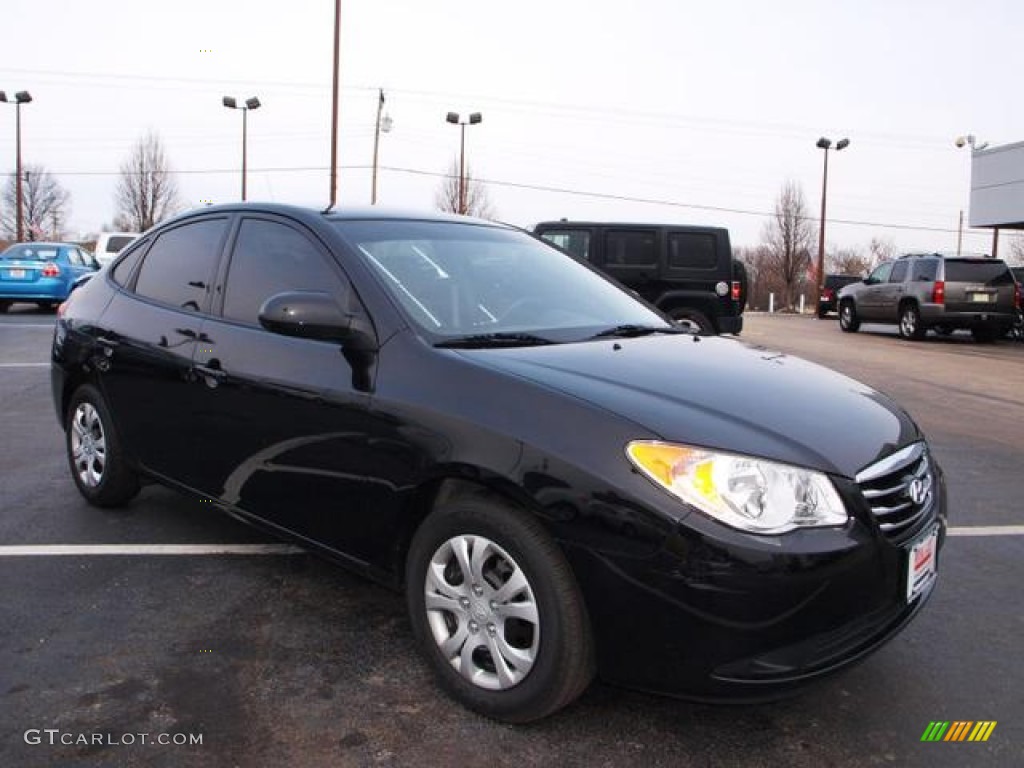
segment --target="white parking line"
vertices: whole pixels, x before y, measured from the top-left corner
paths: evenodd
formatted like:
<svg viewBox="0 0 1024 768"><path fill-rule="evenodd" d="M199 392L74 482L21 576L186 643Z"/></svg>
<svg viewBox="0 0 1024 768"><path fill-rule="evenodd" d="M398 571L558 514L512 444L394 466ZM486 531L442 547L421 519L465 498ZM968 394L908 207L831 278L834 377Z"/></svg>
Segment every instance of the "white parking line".
<svg viewBox="0 0 1024 768"><path fill-rule="evenodd" d="M14 545L0 546L0 557L37 556L179 555L291 555L307 553L302 547L284 544L95 544L91 545ZM986 536L1011 536L1024 535L1024 525L952 527L947 530L950 536L981 537Z"/></svg>
<svg viewBox="0 0 1024 768"><path fill-rule="evenodd" d="M1002 526L982 526L960 527L950 527L947 531L948 535L953 536L966 536L970 537L987 536L1005 536L1024 535L1024 525L1004 525Z"/></svg>
<svg viewBox="0 0 1024 768"><path fill-rule="evenodd" d="M49 367L52 363L47 362L43 363L0 363L0 368L26 368Z"/></svg>
<svg viewBox="0 0 1024 768"><path fill-rule="evenodd" d="M33 556L92 556L115 555L283 555L304 554L305 550L299 547L285 544L210 544L206 545L188 544L101 544L99 545L18 545L0 546L0 557Z"/></svg>
<svg viewBox="0 0 1024 768"><path fill-rule="evenodd" d="M40 328L53 329L55 324L39 324L17 323L0 323L0 329L5 328Z"/></svg>

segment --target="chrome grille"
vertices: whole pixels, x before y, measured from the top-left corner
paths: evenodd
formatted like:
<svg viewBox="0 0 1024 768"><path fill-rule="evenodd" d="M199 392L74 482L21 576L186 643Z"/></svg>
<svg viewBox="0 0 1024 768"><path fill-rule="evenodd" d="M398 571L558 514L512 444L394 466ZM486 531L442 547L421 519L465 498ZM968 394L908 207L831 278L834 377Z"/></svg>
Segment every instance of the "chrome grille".
<svg viewBox="0 0 1024 768"><path fill-rule="evenodd" d="M889 538L898 539L912 531L933 506L935 491L935 479L931 461L924 443L918 442L899 451L861 471L855 478L882 532Z"/></svg>

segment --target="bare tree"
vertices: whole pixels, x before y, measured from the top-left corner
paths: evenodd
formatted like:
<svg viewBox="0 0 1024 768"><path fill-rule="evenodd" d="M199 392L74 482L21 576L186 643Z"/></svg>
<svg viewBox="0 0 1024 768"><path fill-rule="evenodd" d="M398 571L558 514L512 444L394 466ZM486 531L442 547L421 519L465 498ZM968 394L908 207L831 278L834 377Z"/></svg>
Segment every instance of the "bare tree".
<svg viewBox="0 0 1024 768"><path fill-rule="evenodd" d="M484 184L475 179L467 165L465 173L465 187L466 215L489 219L494 219L496 214ZM444 178L436 194L435 202L438 209L445 212L459 213L459 161L453 160L448 173Z"/></svg>
<svg viewBox="0 0 1024 768"><path fill-rule="evenodd" d="M792 309L794 304L795 289L804 281L811 263L811 249L814 239L814 232L812 222L808 215L806 201L801 188L796 182L788 181L783 187L776 201L773 216L765 226L762 235L762 268L780 283L783 291L783 306Z"/></svg>
<svg viewBox="0 0 1024 768"><path fill-rule="evenodd" d="M1008 261L1016 265L1024 265L1024 235L1019 234L1015 234L1011 237L1010 244L1010 255Z"/></svg>
<svg viewBox="0 0 1024 768"><path fill-rule="evenodd" d="M893 259L895 257L897 249L895 244L892 240L873 237L869 244L870 262L869 260L868 269L872 269L881 262Z"/></svg>
<svg viewBox="0 0 1024 768"><path fill-rule="evenodd" d="M145 231L177 211L180 205L177 184L172 175L159 136L151 130L135 144L129 157L121 166L120 177L115 194L117 211L114 224L127 230L141 232Z"/></svg>
<svg viewBox="0 0 1024 768"><path fill-rule="evenodd" d="M847 275L866 275L872 266L871 256L865 254L856 248L845 248L834 251L826 255L826 262L828 271L835 273Z"/></svg>
<svg viewBox="0 0 1024 768"><path fill-rule="evenodd" d="M60 239L70 208L70 195L42 165L24 165L23 170L22 197L23 201L22 211L25 240L37 241L49 238ZM0 218L0 226L8 238L13 239L17 236L17 203L16 180L12 173L4 187L3 196L4 209Z"/></svg>

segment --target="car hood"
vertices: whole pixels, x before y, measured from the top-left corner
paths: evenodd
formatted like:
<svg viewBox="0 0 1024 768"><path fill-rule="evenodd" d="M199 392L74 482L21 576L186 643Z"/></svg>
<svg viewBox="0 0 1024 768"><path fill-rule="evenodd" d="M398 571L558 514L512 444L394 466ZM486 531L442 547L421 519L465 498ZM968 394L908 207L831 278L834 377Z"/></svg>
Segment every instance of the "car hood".
<svg viewBox="0 0 1024 768"><path fill-rule="evenodd" d="M632 421L662 439L777 460L848 477L922 436L910 417L886 395L834 371L782 353L723 337L654 336L638 338L545 346L464 351L464 355L481 364L580 399Z"/></svg>

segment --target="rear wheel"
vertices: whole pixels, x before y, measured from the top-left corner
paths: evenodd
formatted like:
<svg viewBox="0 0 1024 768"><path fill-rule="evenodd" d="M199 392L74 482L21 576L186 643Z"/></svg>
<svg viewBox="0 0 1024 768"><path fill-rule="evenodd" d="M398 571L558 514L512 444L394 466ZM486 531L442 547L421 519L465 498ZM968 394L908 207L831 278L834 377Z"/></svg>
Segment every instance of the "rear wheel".
<svg viewBox="0 0 1024 768"><path fill-rule="evenodd" d="M684 327L688 327L693 333L704 336L716 334L716 329L706 315L698 310L686 307L677 307L669 310L668 313L678 324Z"/></svg>
<svg viewBox="0 0 1024 768"><path fill-rule="evenodd" d="M839 312L839 320L840 328L845 332L856 332L860 326L860 322L858 317L852 300L846 300L840 303Z"/></svg>
<svg viewBox="0 0 1024 768"><path fill-rule="evenodd" d="M900 309L899 332L904 339L915 340L920 340L924 338L926 330L921 322L920 313L916 305L912 304L906 304Z"/></svg>
<svg viewBox="0 0 1024 768"><path fill-rule="evenodd" d="M12 302L7 300L0 300L0 314L6 313L11 306Z"/></svg>
<svg viewBox="0 0 1024 768"><path fill-rule="evenodd" d="M585 608L571 569L559 549L535 519L484 494L457 498L437 508L424 522L414 537L407 559L407 603L414 633L424 655L447 691L468 708L498 720L521 723L539 719L570 703L587 687L594 673L594 648Z"/></svg>
<svg viewBox="0 0 1024 768"><path fill-rule="evenodd" d="M140 486L138 476L127 463L118 438L113 428L110 415L102 396L94 386L87 384L76 389L68 408L65 423L67 454L72 476L79 491L89 503L102 507L114 507L126 504L139 492Z"/></svg>

